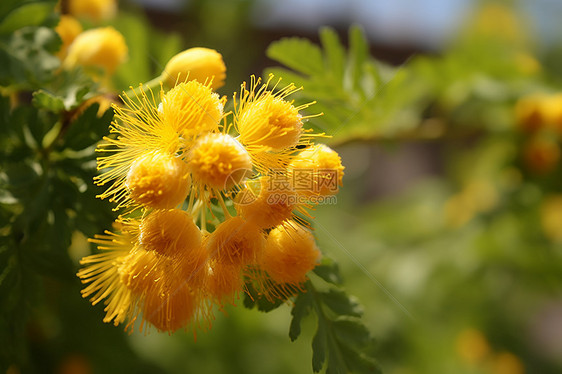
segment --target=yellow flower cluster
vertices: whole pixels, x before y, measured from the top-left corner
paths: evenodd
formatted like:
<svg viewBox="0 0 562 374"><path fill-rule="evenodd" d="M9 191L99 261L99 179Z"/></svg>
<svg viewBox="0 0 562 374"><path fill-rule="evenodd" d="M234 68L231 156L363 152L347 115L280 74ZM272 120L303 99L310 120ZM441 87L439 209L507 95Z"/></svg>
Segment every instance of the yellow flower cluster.
<svg viewBox="0 0 562 374"><path fill-rule="evenodd" d="M524 161L532 171L540 174L544 174L553 170L559 163L561 154L560 143L562 135L562 94L556 93L554 94L540 94L530 95L522 98L516 103L515 112L517 123L526 136L523 152Z"/></svg>
<svg viewBox="0 0 562 374"><path fill-rule="evenodd" d="M155 94L142 86L130 96L123 95L123 106L114 105L115 116L109 134L99 146L98 168L101 172L95 183L108 188L98 197L110 199L122 213L115 224L115 230L90 240L98 246L99 253L84 258L78 275L86 285L82 293L94 304L105 301L105 322L124 323L129 330L142 312L141 330L151 325L159 330L171 332L184 328L209 327L215 306L221 311L226 304L234 304L250 282L265 298L284 300L300 290L308 272L316 266L321 256L308 223L309 209L323 197L334 195L342 184L343 168L339 155L327 146L313 143L319 135L304 128L307 117L300 112L311 104L296 106L286 97L298 90L293 84L281 89L269 79L266 83L254 78L234 96L232 112L225 113L226 100L213 91L217 81L210 76L185 82L176 80L172 89ZM224 78L219 70L219 81Z"/></svg>

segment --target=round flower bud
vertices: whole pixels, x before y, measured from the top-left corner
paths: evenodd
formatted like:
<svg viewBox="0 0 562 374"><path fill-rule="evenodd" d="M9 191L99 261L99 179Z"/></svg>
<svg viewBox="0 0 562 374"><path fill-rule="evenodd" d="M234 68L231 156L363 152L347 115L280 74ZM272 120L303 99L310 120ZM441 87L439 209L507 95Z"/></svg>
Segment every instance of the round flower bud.
<svg viewBox="0 0 562 374"><path fill-rule="evenodd" d="M239 112L237 127L240 134L240 140L243 144L248 145L269 147L273 150L280 150L297 145L302 131L302 118L297 109L289 102L269 94L267 94L257 100L249 103Z"/></svg>
<svg viewBox="0 0 562 374"><path fill-rule="evenodd" d="M68 48L74 40L83 30L83 29L79 21L73 17L69 15L61 15L59 23L55 28L55 30L62 40L62 44L61 49L57 52L57 56L62 60L66 56Z"/></svg>
<svg viewBox="0 0 562 374"><path fill-rule="evenodd" d="M272 228L279 225L288 220L292 217L296 202L296 195L286 175L275 175L273 176L261 177L259 181L259 191L254 191L253 185L247 184L246 188L239 192L234 201L237 212L245 219L263 229Z"/></svg>
<svg viewBox="0 0 562 374"><path fill-rule="evenodd" d="M142 310L144 319L161 331L173 332L181 328L186 327L196 314L198 303L198 299L193 290L180 273L177 273L173 261L169 261L162 269L162 277L155 281L153 287L149 288L144 295L144 301Z"/></svg>
<svg viewBox="0 0 562 374"><path fill-rule="evenodd" d="M294 190L299 194L307 196L319 195L323 196L336 194L342 184L342 180L344 173L344 167L341 162L341 159L337 152L322 144L317 144L300 152L292 162L289 167L291 171L291 180Z"/></svg>
<svg viewBox="0 0 562 374"><path fill-rule="evenodd" d="M178 83L194 80L196 80L203 84L212 80L211 88L216 89L223 86L226 75L226 67L221 54L216 51L211 49L198 47L188 49L176 55L170 59L166 65L162 75L163 80L168 87L173 87Z"/></svg>
<svg viewBox="0 0 562 374"><path fill-rule="evenodd" d="M191 179L188 172L187 165L180 158L161 152L155 151L142 156L132 163L126 178L125 184L130 193L131 199L135 202L144 206L159 209L173 208L184 201L189 191L191 184Z"/></svg>
<svg viewBox="0 0 562 374"><path fill-rule="evenodd" d="M306 281L306 273L315 267L320 257L320 252L317 247L313 236L311 232L294 222L290 222L282 226L279 226L271 231L268 236L266 246L260 261L260 267L267 272L271 279L278 283L298 284Z"/></svg>
<svg viewBox="0 0 562 374"><path fill-rule="evenodd" d="M159 110L163 121L169 124L179 133L187 137L193 137L202 133L214 131L218 131L219 125L223 117L223 103L218 94L214 93L211 88L196 81L192 81L185 83L181 83L162 96L162 102Z"/></svg>
<svg viewBox="0 0 562 374"><path fill-rule="evenodd" d="M67 4L69 13L78 18L87 18L95 22L99 22L103 20L107 20L115 17L117 10L117 4L116 0L68 0Z"/></svg>
<svg viewBox="0 0 562 374"><path fill-rule="evenodd" d="M205 280L205 291L210 298L220 304L221 306L223 302L228 301L234 304L234 299L238 293L243 290L244 284L241 266L216 261L212 261L211 264L207 268L207 274Z"/></svg>
<svg viewBox="0 0 562 374"><path fill-rule="evenodd" d="M201 249L201 232L188 213L179 209L172 209L168 210L158 210L154 211L144 218L140 225L140 231L139 242L146 251L153 251L163 256L179 258L184 264L191 263L199 263L201 257L200 253Z"/></svg>
<svg viewBox="0 0 562 374"><path fill-rule="evenodd" d="M241 144L230 135L219 133L210 133L198 140L188 154L187 161L188 169L192 176L194 184L200 184L217 189L228 189L237 184L241 183L248 175L252 167L251 157Z"/></svg>
<svg viewBox="0 0 562 374"><path fill-rule="evenodd" d="M238 216L227 219L218 225L213 233L208 237L207 246L208 257L218 262L242 266L255 263L257 259L262 251L265 244L265 239L261 231L257 226L246 221L242 218Z"/></svg>
<svg viewBox="0 0 562 374"><path fill-rule="evenodd" d="M112 74L127 58L128 51L124 36L112 27L102 27L88 30L78 35L68 49L68 54L63 64L65 67L70 68L78 65L86 67L101 68L107 73Z"/></svg>

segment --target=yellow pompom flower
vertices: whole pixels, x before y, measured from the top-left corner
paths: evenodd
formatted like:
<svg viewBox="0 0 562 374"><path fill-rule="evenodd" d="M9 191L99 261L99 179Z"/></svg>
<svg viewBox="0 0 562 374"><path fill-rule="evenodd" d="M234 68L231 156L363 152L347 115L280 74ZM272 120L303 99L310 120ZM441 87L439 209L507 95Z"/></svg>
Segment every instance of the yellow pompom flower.
<svg viewBox="0 0 562 374"><path fill-rule="evenodd" d="M212 49L198 47L188 49L176 55L169 60L161 76L167 86L172 87L179 83L195 80L203 84L208 85L214 90L224 85L224 81L226 77L226 67L221 54Z"/></svg>
<svg viewBox="0 0 562 374"><path fill-rule="evenodd" d="M112 27L103 27L88 30L78 35L68 49L68 53L63 63L64 67L69 68L80 66L91 68L103 69L106 74L111 74L127 59L128 53L128 49L123 35Z"/></svg>
<svg viewBox="0 0 562 374"><path fill-rule="evenodd" d="M198 190L202 193L203 190L225 190L242 182L247 176L252 168L252 164L251 159L248 153L240 143L228 134L218 133L210 133L198 139L189 152L186 159L188 168L191 173L194 185L199 186Z"/></svg>
<svg viewBox="0 0 562 374"><path fill-rule="evenodd" d="M286 97L299 90L292 83L278 91L274 92L279 82L270 87L273 77L271 74L268 81L261 85L261 80L252 77L249 89L244 82L242 86L239 101L234 97L235 114L234 127L240 135L238 138L252 157L254 165L260 173L267 174L275 169L286 168L292 158L296 148L310 145L311 139L315 136L322 136L322 134L310 134L309 130L303 129L303 120L311 116L303 116L298 112L314 104L310 103L295 107L292 101L285 101Z"/></svg>
<svg viewBox="0 0 562 374"><path fill-rule="evenodd" d="M125 266L128 256L134 245L136 239L124 226L117 234L106 231L105 235L97 235L89 241L96 243L100 253L84 257L79 263L84 266L77 274L83 283L88 284L81 292L83 297L89 298L91 303L95 305L104 300L106 314L103 321L107 323L113 321L115 326L126 321L130 321L126 328L130 327L138 315L137 302L132 292L122 280L120 269Z"/></svg>
<svg viewBox="0 0 562 374"><path fill-rule="evenodd" d="M117 14L117 0L68 0L67 3L69 13L78 18L87 18L95 22L111 19Z"/></svg>
<svg viewBox="0 0 562 374"><path fill-rule="evenodd" d="M62 44L61 48L57 53L57 57L63 60L67 53L68 48L74 40L83 30L82 26L79 21L75 18L69 15L61 15L59 23L55 28L55 30L62 40Z"/></svg>
<svg viewBox="0 0 562 374"><path fill-rule="evenodd" d="M205 85L196 81L191 81L186 83L181 83L166 93L162 95L160 111L163 120L186 138L192 138L200 134L207 132L217 132L223 116L224 100L220 99L219 95L213 92L209 84Z"/></svg>
<svg viewBox="0 0 562 374"><path fill-rule="evenodd" d="M344 173L344 169L339 154L327 146L322 144L317 144L300 152L291 163L290 167L291 179L294 188L297 193L307 196L316 195L324 196L336 194L342 184L342 180Z"/></svg>
<svg viewBox="0 0 562 374"><path fill-rule="evenodd" d="M162 276L154 282L153 287L148 288L144 295L142 311L144 320L152 324L160 331L173 332L181 328L186 328L190 322L196 318L199 303L198 296L194 290L182 276L182 273L177 271L177 266L170 260L161 264L162 268Z"/></svg>
<svg viewBox="0 0 562 374"><path fill-rule="evenodd" d="M235 299L244 288L244 282L242 274L242 266L235 264L220 262L216 260L211 260L207 270L204 286L205 292L209 298L221 308L225 302L233 304Z"/></svg>
<svg viewBox="0 0 562 374"><path fill-rule="evenodd" d="M187 165L180 157L159 151L153 151L136 159L131 165L126 177L125 184L130 194L130 198L136 203L148 207L160 209L172 208L183 202L188 194L191 186L191 179L187 169Z"/></svg>
<svg viewBox="0 0 562 374"><path fill-rule="evenodd" d="M246 187L237 195L234 202L236 210L241 217L263 229L272 228L279 225L293 217L293 210L297 208L296 199L296 195L285 175L278 176L265 176L258 179L256 187L254 181L246 183Z"/></svg>
<svg viewBox="0 0 562 374"><path fill-rule="evenodd" d="M175 155L179 152L182 146L180 139L174 128L161 119L157 104L152 91L145 92L142 88L134 99L127 96L122 97L125 107L114 105L115 116L110 129L110 133L119 135L106 137L96 150L105 155L98 157L98 169L103 172L94 178L94 182L98 185L111 184L105 192L98 196L103 199L108 197L117 204L116 209L131 206L135 207L142 203L154 207L170 207L170 204L179 204L184 197L183 192L185 186L190 184L180 160ZM131 192L138 201L131 200ZM150 161L155 161L155 165L150 165ZM151 174L156 173L158 178ZM160 182L159 178L165 179Z"/></svg>
<svg viewBox="0 0 562 374"><path fill-rule="evenodd" d="M280 284L286 284L296 286L306 281L306 274L315 267L319 260L320 256L320 252L316 246L314 237L310 231L293 221L277 227L269 232L265 248L261 257L260 264L260 268L266 272L272 280Z"/></svg>
<svg viewBox="0 0 562 374"><path fill-rule="evenodd" d="M157 210L150 213L142 219L140 226L139 242L145 250L152 251L168 257L181 257L183 263L198 263L201 255L197 253L201 247L201 234L199 229L189 214L181 209L171 209L169 210Z"/></svg>
<svg viewBox="0 0 562 374"><path fill-rule="evenodd" d="M261 230L255 225L238 216L227 219L216 227L215 231L209 236L206 244L209 258L221 263L243 266L244 265L255 264L265 245L265 239Z"/></svg>

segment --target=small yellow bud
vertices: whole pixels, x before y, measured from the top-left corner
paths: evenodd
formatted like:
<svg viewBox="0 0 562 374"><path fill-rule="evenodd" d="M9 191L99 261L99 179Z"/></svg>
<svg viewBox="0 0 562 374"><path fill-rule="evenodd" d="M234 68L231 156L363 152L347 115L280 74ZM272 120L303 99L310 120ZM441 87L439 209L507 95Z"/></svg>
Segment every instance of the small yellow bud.
<svg viewBox="0 0 562 374"><path fill-rule="evenodd" d="M311 232L298 224L293 222L289 222L272 230L269 234L264 252L260 262L260 267L267 272L271 279L280 284L287 283L295 285L306 281L306 273L315 267L320 257L320 252L317 247L313 236Z"/></svg>
<svg viewBox="0 0 562 374"><path fill-rule="evenodd" d="M62 40L62 44L61 49L57 52L57 56L62 60L66 55L69 47L74 40L83 30L83 29L79 21L73 17L69 15L61 15L59 23L55 28L55 30L58 34Z"/></svg>
<svg viewBox="0 0 562 374"><path fill-rule="evenodd" d="M184 51L171 58L166 65L162 75L163 80L167 86L173 87L178 83L194 80L204 84L212 79L211 89L216 89L223 86L226 75L226 67L221 54L216 51L211 49L197 47L199 48L191 48Z"/></svg>
<svg viewBox="0 0 562 374"><path fill-rule="evenodd" d="M189 152L187 159L188 168L191 173L194 184L203 185L220 190L228 189L237 184L241 183L248 175L252 167L251 157L241 144L230 135L219 133L211 133L199 139Z"/></svg>
<svg viewBox="0 0 562 374"><path fill-rule="evenodd" d="M325 145L321 144L317 144L302 151L290 165L293 187L296 192L305 196L318 195L323 196L336 194L342 184L342 180L344 173L344 167L341 162L341 159L337 152Z"/></svg>
<svg viewBox="0 0 562 374"><path fill-rule="evenodd" d="M78 35L69 48L67 57L64 61L63 66L70 68L78 65L86 67L103 68L105 72L110 74L114 72L118 66L124 62L127 58L128 50L124 37L118 31L111 27L105 27L88 30Z"/></svg>
<svg viewBox="0 0 562 374"><path fill-rule="evenodd" d="M70 14L78 18L87 18L95 22L99 22L103 20L107 20L115 17L117 10L117 4L116 0L68 0L68 10Z"/></svg>
<svg viewBox="0 0 562 374"><path fill-rule="evenodd" d="M143 156L133 162L126 178L125 184L130 193L131 198L134 202L148 207L160 209L172 208L184 201L189 191L191 184L191 179L187 170L187 166L180 158L161 152L154 151Z"/></svg>

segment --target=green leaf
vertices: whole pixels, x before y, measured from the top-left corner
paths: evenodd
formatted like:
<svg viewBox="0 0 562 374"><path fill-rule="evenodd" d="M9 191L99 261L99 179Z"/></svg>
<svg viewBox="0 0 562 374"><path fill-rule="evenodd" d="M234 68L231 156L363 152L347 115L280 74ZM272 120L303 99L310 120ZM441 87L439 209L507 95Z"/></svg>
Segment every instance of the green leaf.
<svg viewBox="0 0 562 374"><path fill-rule="evenodd" d="M353 316L359 317L362 315L363 311L361 306L358 302L355 297L346 294L343 290L333 288L326 292L320 292L318 293L321 298L325 306L326 306L338 315Z"/></svg>
<svg viewBox="0 0 562 374"><path fill-rule="evenodd" d="M345 51L339 40L337 33L333 29L326 27L322 27L319 34L321 43L324 50L325 62L327 70L332 74L333 78L340 81L343 79L344 75L346 58L345 60Z"/></svg>
<svg viewBox="0 0 562 374"><path fill-rule="evenodd" d="M336 338L344 345L358 349L364 349L367 345L373 343L369 332L365 325L361 323L360 319L348 316L340 316L333 323L333 328Z"/></svg>
<svg viewBox="0 0 562 374"><path fill-rule="evenodd" d="M297 297L293 308L291 312L292 318L290 325L289 336L292 341L296 340L300 335L301 331L301 322L303 318L307 316L310 312L313 305L313 299L310 293L306 292L304 293L300 293Z"/></svg>
<svg viewBox="0 0 562 374"><path fill-rule="evenodd" d="M326 360L327 346L327 339L326 324L319 321L315 335L312 342L312 347L313 355L312 360L313 372L319 372L322 368Z"/></svg>
<svg viewBox="0 0 562 374"><path fill-rule="evenodd" d="M323 256L320 264L316 266L313 270L314 273L325 281L332 284L337 285L341 285L342 281L338 266L336 262L327 256Z"/></svg>
<svg viewBox="0 0 562 374"><path fill-rule="evenodd" d="M308 75L319 74L324 71L324 65L320 48L306 39L293 37L295 38L285 38L271 44L265 52L268 57L284 64L290 68Z"/></svg>
<svg viewBox="0 0 562 374"><path fill-rule="evenodd" d="M285 300L280 299L276 298L272 299L268 297L262 293L258 292L251 281L247 280L245 284L246 290L243 303L246 308L251 309L255 307L262 312L269 312L284 304Z"/></svg>
<svg viewBox="0 0 562 374"><path fill-rule="evenodd" d="M368 350L373 346L373 341L367 329L358 318L361 314L361 308L352 296L346 294L342 289L332 288L327 291L320 291L315 288L311 280L306 283L307 292L299 294L292 312L293 316L290 334L292 341L300 335L300 324L303 317L314 311L317 318L317 328L312 341L313 356L312 360L313 372L319 372L325 367L327 373L379 373L380 369L376 361L370 356Z"/></svg>
<svg viewBox="0 0 562 374"><path fill-rule="evenodd" d="M87 108L77 119L70 123L70 127L64 137L64 148L77 151L85 149L92 146L101 140L103 135L107 132L113 116L113 110L111 109L107 110L101 117L98 117L99 104L95 103Z"/></svg>
<svg viewBox="0 0 562 374"><path fill-rule="evenodd" d="M56 113L58 113L65 109L64 100L60 97L58 97L51 93L41 89L34 92L32 102L34 106L40 109L44 109Z"/></svg>
<svg viewBox="0 0 562 374"><path fill-rule="evenodd" d="M56 2L32 2L30 3L25 3L19 7L11 11L0 23L0 34L8 34L14 32L14 31L27 26L41 26L45 21L53 12Z"/></svg>
<svg viewBox="0 0 562 374"><path fill-rule="evenodd" d="M363 73L363 65L366 61L369 53L367 40L361 27L356 25L351 27L349 34L349 43L350 47L348 53L347 80L349 89L355 92L360 92L360 86Z"/></svg>
<svg viewBox="0 0 562 374"><path fill-rule="evenodd" d="M39 88L52 79L55 71L60 65L60 60L52 54L59 49L62 42L57 33L52 29L45 27L25 27L12 33L4 49L0 48L0 61L3 67L0 71L0 84L5 86L16 85L22 88L29 89Z"/></svg>

